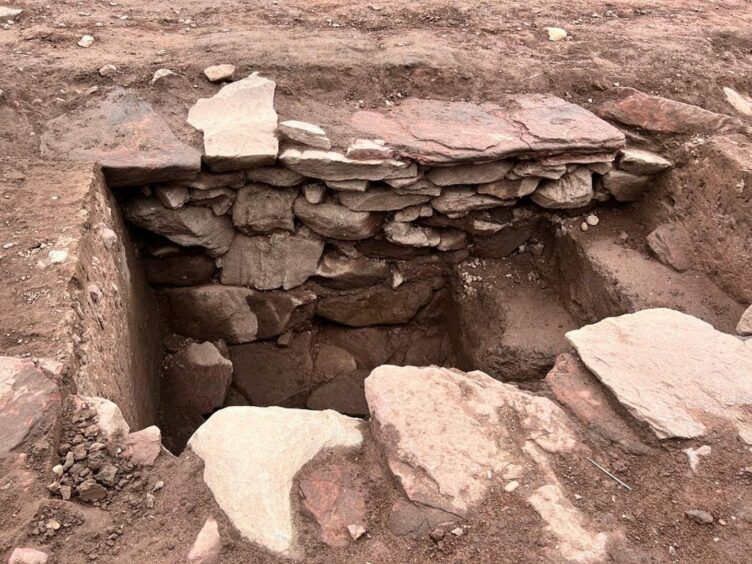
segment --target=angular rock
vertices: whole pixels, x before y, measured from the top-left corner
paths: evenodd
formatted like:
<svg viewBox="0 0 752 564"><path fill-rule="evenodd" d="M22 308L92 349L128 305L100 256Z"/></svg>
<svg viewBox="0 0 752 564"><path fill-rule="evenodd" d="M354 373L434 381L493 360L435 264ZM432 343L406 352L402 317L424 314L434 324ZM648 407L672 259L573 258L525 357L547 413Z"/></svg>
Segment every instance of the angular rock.
<svg viewBox="0 0 752 564"><path fill-rule="evenodd" d="M396 187L394 191L399 194L417 194L435 197L441 195L442 189L429 180L424 178L420 179L407 185Z"/></svg>
<svg viewBox="0 0 752 564"><path fill-rule="evenodd" d="M200 414L208 414L218 408L222 407L232 379L233 369L232 363L221 355L216 346L210 342L191 343L169 358L167 366L163 373L162 390L171 403L178 404L181 408L190 410Z"/></svg>
<svg viewBox="0 0 752 564"><path fill-rule="evenodd" d="M249 237L242 235L237 235L229 251L220 261L222 284L252 287L261 290L281 288L288 290L303 284L315 271L325 243L314 234L305 228L300 228L294 233L282 232L264 236Z"/></svg>
<svg viewBox="0 0 752 564"><path fill-rule="evenodd" d="M648 449L641 442L637 436L610 405L607 392L594 376L587 369L579 359L568 353L558 355L554 366L546 377L546 382L557 401L561 404L585 426L597 433L607 440L616 443L627 452L634 454L645 454Z"/></svg>
<svg viewBox="0 0 752 564"><path fill-rule="evenodd" d="M567 333L566 337L577 350L584 363L636 419L647 424L658 438L696 438L706 434L715 421L722 420L734 427L745 442L752 445L752 381L748 378L752 371L752 355L739 338L717 331L709 324L694 317L670 309L656 308L607 319Z"/></svg>
<svg viewBox="0 0 752 564"><path fill-rule="evenodd" d="M401 195L388 188L371 188L364 192L344 192L339 195L339 200L341 204L354 211L367 212L380 212L400 210L410 206L425 203L431 200L429 196L413 194L407 195Z"/></svg>
<svg viewBox="0 0 752 564"><path fill-rule="evenodd" d="M211 256L220 256L228 251L235 235L235 231L229 218L216 215L208 208L189 206L174 210L167 209L156 200L152 198L137 197L126 204L124 211L125 218L132 223L144 229L164 236L176 243L183 246L197 246L204 247Z"/></svg>
<svg viewBox="0 0 752 564"><path fill-rule="evenodd" d="M518 155L544 155L559 152L592 153L618 149L624 145L624 135L617 129L580 107L550 95L533 94L510 96L498 105L489 103L478 105L466 102L408 99L385 114L369 111L360 111L353 115L351 123L357 130L386 141L398 154L418 161L423 164L447 164L468 161L490 161Z"/></svg>
<svg viewBox="0 0 752 564"><path fill-rule="evenodd" d="M409 223L393 221L395 222L387 222L384 226L384 235L387 241L400 245L419 248L432 247L437 247L441 242L441 232L431 227L424 227Z"/></svg>
<svg viewBox="0 0 752 564"><path fill-rule="evenodd" d="M156 113L149 104L122 88L117 87L103 99L95 97L82 107L48 122L41 139L41 153L44 158L55 160L94 162L100 163L110 187L132 186L160 182L172 182L195 177L199 172L201 165L201 153L177 139L163 118Z"/></svg>
<svg viewBox="0 0 752 564"><path fill-rule="evenodd" d="M345 154L347 158L357 160L369 160L390 159L394 156L391 148L387 146L382 140L357 139L348 146Z"/></svg>
<svg viewBox="0 0 752 564"><path fill-rule="evenodd" d="M349 373L357 369L357 362L354 356L350 352L343 348L326 342L319 350L314 361L314 371L325 379L330 380L336 376L342 374Z"/></svg>
<svg viewBox="0 0 752 564"><path fill-rule="evenodd" d="M685 512L685 516L692 521L699 524L705 525L709 525L713 523L714 519L712 515L708 512L703 510L693 509Z"/></svg>
<svg viewBox="0 0 752 564"><path fill-rule="evenodd" d="M191 548L187 557L188 564L219 564L222 545L217 522L213 517L209 517L205 522L202 528L199 532Z"/></svg>
<svg viewBox="0 0 752 564"><path fill-rule="evenodd" d="M326 199L326 188L324 185L316 183L307 183L302 188L302 193L307 202L311 204L320 204Z"/></svg>
<svg viewBox="0 0 752 564"><path fill-rule="evenodd" d="M172 210L180 208L190 200L190 193L189 189L183 186L158 186L155 191L158 198L165 208L172 209Z"/></svg>
<svg viewBox="0 0 752 564"><path fill-rule="evenodd" d="M520 177L534 177L545 178L553 180L558 180L567 172L567 168L566 164L549 164L544 161L527 161L519 161L513 168L513 173Z"/></svg>
<svg viewBox="0 0 752 564"><path fill-rule="evenodd" d="M414 539L425 538L442 525L448 526L457 521L457 516L439 509L398 499L393 505L390 511L387 523L387 527L392 534L402 537L409 537Z"/></svg>
<svg viewBox="0 0 752 564"><path fill-rule="evenodd" d="M236 191L229 188L215 188L211 189L201 190L195 189L191 190L190 199L192 205L201 206L206 206L211 208L214 214L220 216L226 214L232 207L236 197Z"/></svg>
<svg viewBox="0 0 752 564"><path fill-rule="evenodd" d="M382 215L377 213L354 211L344 206L332 203L314 204L309 203L305 198L298 198L294 204L294 215L312 230L325 237L350 241L366 239L371 237L381 229L382 221Z"/></svg>
<svg viewBox="0 0 752 564"><path fill-rule="evenodd" d="M249 342L256 339L260 323L248 304L248 299L254 296L254 292L246 288L218 285L206 285L183 288L173 288L160 291L159 296L165 310L166 317L170 322L174 331L197 340L208 340L221 339L232 344Z"/></svg>
<svg viewBox="0 0 752 564"><path fill-rule="evenodd" d="M365 400L364 381L369 374L370 370L353 370L353 371L336 375L329 381L322 384L311 393L306 403L307 409L320 410L332 409L340 413L357 417L363 417L368 415L368 407Z"/></svg>
<svg viewBox="0 0 752 564"><path fill-rule="evenodd" d="M563 176L560 180L545 181L531 196L532 200L542 207L549 209L566 209L577 208L587 205L593 197L592 172L586 168L579 168Z"/></svg>
<svg viewBox="0 0 752 564"><path fill-rule="evenodd" d="M228 188L237 189L241 187L245 180L245 173L242 171L237 171L218 174L205 171L201 171L199 175L192 179L183 180L177 183L170 185L179 185L184 186L193 190L212 190L222 188Z"/></svg>
<svg viewBox="0 0 752 564"><path fill-rule="evenodd" d="M294 231L294 218L292 209L293 203L298 196L298 189L284 189L268 187L261 184L249 184L238 191L233 209L232 217L233 223L237 229L248 235L273 232L279 230Z"/></svg>
<svg viewBox="0 0 752 564"><path fill-rule="evenodd" d="M330 151L287 149L280 154L279 159L285 166L305 176L320 179L333 181L356 180L382 180L389 177L396 178L406 173L409 166L408 163L394 160L375 160L365 161L350 159L339 153Z"/></svg>
<svg viewBox="0 0 752 564"><path fill-rule="evenodd" d="M116 441L122 439L130 433L130 428L125 420L119 407L113 402L104 398L91 396L84 397L78 396L83 403L95 410L97 417L97 426L106 438L111 441Z"/></svg>
<svg viewBox="0 0 752 564"><path fill-rule="evenodd" d="M480 371L467 373L436 367L419 368L384 365L375 369L365 381L366 397L371 414L371 426L374 437L384 447L389 467L410 500L443 510L456 515L464 515L482 502L491 486L503 479L520 479L537 462L532 452L544 458L545 454L574 450L576 442L565 413L548 399L536 396L495 380Z"/></svg>
<svg viewBox="0 0 752 564"><path fill-rule="evenodd" d="M431 217L433 214L433 209L429 204L410 206L401 210L396 211L393 217L395 222L405 223L414 221L420 218Z"/></svg>
<svg viewBox="0 0 752 564"><path fill-rule="evenodd" d="M293 290L288 292L250 292L245 300L258 321L257 339L266 339L278 336L293 328L306 322L312 317L315 307L316 295L310 292Z"/></svg>
<svg viewBox="0 0 752 564"><path fill-rule="evenodd" d="M107 489L98 483L93 479L86 479L77 487L77 491L79 499L84 502L93 502L103 500L107 495Z"/></svg>
<svg viewBox="0 0 752 564"><path fill-rule="evenodd" d="M54 424L60 408L61 396L56 382L31 360L0 355L0 458L22 444L27 437L33 433L48 431Z"/></svg>
<svg viewBox="0 0 752 564"><path fill-rule="evenodd" d="M30 548L26 548L18 547L20 548L15 548L8 561L8 564L47 564L49 557L49 555L45 552ZM0 16L5 17L2 13L5 8L0 8ZM16 11L20 13L21 9Z"/></svg>
<svg viewBox="0 0 752 564"><path fill-rule="evenodd" d="M659 226L647 236L647 243L651 250L663 264L671 267L680 272L686 271L692 267L692 262L693 248L689 234L681 224L675 223L668 223Z"/></svg>
<svg viewBox="0 0 752 564"><path fill-rule="evenodd" d="M432 207L437 211L451 218L464 216L471 211L488 209L500 206L506 206L511 205L515 202L507 200L501 200L492 196L478 194L474 189L463 187L450 187L444 189L441 195L431 200Z"/></svg>
<svg viewBox="0 0 752 564"><path fill-rule="evenodd" d="M163 449L161 441L161 430L156 426L151 426L137 432L131 433L125 438L124 445L124 449L122 455L133 464L143 466L153 466L157 458L161 453Z"/></svg>
<svg viewBox="0 0 752 564"><path fill-rule="evenodd" d="M325 254L319 264L313 279L320 284L334 289L349 289L375 285L388 278L391 274L391 268L387 262L363 257L351 258L329 254Z"/></svg>
<svg viewBox="0 0 752 564"><path fill-rule="evenodd" d="M744 312L741 317L736 327L737 333L742 336L752 336L752 306L749 306Z"/></svg>
<svg viewBox="0 0 752 564"><path fill-rule="evenodd" d="M312 333L308 331L293 333L291 340L287 346L281 347L272 342L260 342L230 347L230 355L234 368L233 385L241 391L252 405L263 406L304 407L306 399L317 383L313 373L312 342Z"/></svg>
<svg viewBox="0 0 752 564"><path fill-rule="evenodd" d="M207 67L203 70L204 74L209 81L215 83L217 82L230 81L234 78L234 74L236 69L234 65L230 64L221 64Z"/></svg>
<svg viewBox="0 0 752 564"><path fill-rule="evenodd" d="M426 174L426 178L439 186L467 185L472 184L480 184L494 182L503 179L507 173L511 170L514 165L514 161L510 160L504 160L485 163L458 165L456 166L434 168Z"/></svg>
<svg viewBox="0 0 752 564"><path fill-rule="evenodd" d="M191 255L180 255L172 257L158 258L146 257L142 259L147 280L150 284L160 286L194 286L210 282L215 271L215 260L203 254L195 254Z"/></svg>
<svg viewBox="0 0 752 564"><path fill-rule="evenodd" d="M268 167L262 167L250 169L245 172L247 180L251 182L258 182L280 187L290 187L298 185L304 181L304 176L286 168L277 166L272 166Z"/></svg>
<svg viewBox="0 0 752 564"><path fill-rule="evenodd" d="M351 539L347 527L354 525L363 527L366 523L366 498L363 493L347 486L347 478L341 466L335 466L316 469L305 478L300 480L299 488L303 506L312 516L319 526L322 541L328 545L335 547L343 547L348 545Z"/></svg>
<svg viewBox="0 0 752 564"><path fill-rule="evenodd" d="M380 286L363 289L347 295L326 297L319 300L316 312L318 316L352 327L362 327L374 325L397 324L406 323L417 313L419 309L430 301L434 290L430 284L423 283L403 284L397 290Z"/></svg>
<svg viewBox="0 0 752 564"><path fill-rule="evenodd" d="M743 115L752 117L752 100L747 96L743 96L731 88L727 87L723 87L723 91L726 97L727 102L739 113Z"/></svg>
<svg viewBox="0 0 752 564"><path fill-rule="evenodd" d="M367 190L370 183L368 180L352 180L334 181L328 180L330 181L325 181L326 185L333 190L342 191L363 192Z"/></svg>
<svg viewBox="0 0 752 564"><path fill-rule="evenodd" d="M465 232L457 229L447 228L440 231L440 242L437 246L438 251L453 251L467 248L469 244L469 238Z"/></svg>
<svg viewBox="0 0 752 564"><path fill-rule="evenodd" d="M623 202L630 202L637 201L648 188L650 177L645 175L639 175L620 170L612 170L606 174L602 178L603 187L618 201Z"/></svg>
<svg viewBox="0 0 752 564"><path fill-rule="evenodd" d="M536 177L528 177L517 180L507 180L505 179L478 185L477 190L479 194L492 196L504 200L508 200L523 197L532 194L539 185L540 179Z"/></svg>
<svg viewBox="0 0 752 564"><path fill-rule="evenodd" d="M204 479L219 506L244 538L283 556L302 558L303 552L297 541L291 499L292 481L300 469L323 450L334 448L359 448L363 440L359 427L361 422L330 411L321 412L278 408L228 407L216 413L198 429L189 442L189 446L204 462Z"/></svg>
<svg viewBox="0 0 752 564"><path fill-rule="evenodd" d="M618 164L619 169L635 174L642 175L651 175L656 174L673 166L671 162L655 153L645 150L630 148L624 148L619 153L620 156Z"/></svg>
<svg viewBox="0 0 752 564"><path fill-rule="evenodd" d="M649 131L665 133L707 133L738 129L740 125L739 121L729 116L708 111L696 106L656 96L649 95L632 88L619 87L610 91L611 98L602 104L599 113L604 118L613 120Z"/></svg>
<svg viewBox="0 0 752 564"><path fill-rule="evenodd" d="M316 148L327 150L331 149L331 143L324 130L320 127L310 123L294 120L287 120L279 124L278 130L282 137L301 144Z"/></svg>
<svg viewBox="0 0 752 564"><path fill-rule="evenodd" d="M213 172L222 172L271 165L276 161L278 150L278 141L276 136L277 122L277 114L274 108L275 83L254 73L246 78L223 86L213 97L199 99L189 112L187 120L190 125L203 132L204 148L204 160Z"/></svg>
<svg viewBox="0 0 752 564"><path fill-rule="evenodd" d="M15 18L23 13L24 9L13 8L2 6L0 9L0 18L5 19L10 19Z"/></svg>

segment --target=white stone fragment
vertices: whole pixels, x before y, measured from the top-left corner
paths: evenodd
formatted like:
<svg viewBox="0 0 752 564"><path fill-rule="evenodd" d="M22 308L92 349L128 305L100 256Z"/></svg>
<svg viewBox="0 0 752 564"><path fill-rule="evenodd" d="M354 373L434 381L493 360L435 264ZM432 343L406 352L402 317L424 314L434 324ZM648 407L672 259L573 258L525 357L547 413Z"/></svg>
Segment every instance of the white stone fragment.
<svg viewBox="0 0 752 564"><path fill-rule="evenodd" d="M321 127L314 124L296 120L288 120L280 123L278 130L281 135L289 140L319 149L329 150L331 147L331 143L325 132Z"/></svg>

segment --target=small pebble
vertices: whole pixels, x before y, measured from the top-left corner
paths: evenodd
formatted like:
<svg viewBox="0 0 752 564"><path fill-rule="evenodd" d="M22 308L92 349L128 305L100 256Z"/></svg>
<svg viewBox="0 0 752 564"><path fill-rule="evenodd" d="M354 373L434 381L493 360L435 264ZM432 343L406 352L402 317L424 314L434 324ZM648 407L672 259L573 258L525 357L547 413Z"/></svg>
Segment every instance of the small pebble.
<svg viewBox="0 0 752 564"><path fill-rule="evenodd" d="M564 29L556 27L547 27L546 30L548 34L548 39L551 41L560 41L566 39L568 35Z"/></svg>
<svg viewBox="0 0 752 564"><path fill-rule="evenodd" d="M94 41L94 37L90 35L85 35L81 37L82 38L78 41L77 45L83 48L87 48L91 46L92 45Z"/></svg>
<svg viewBox="0 0 752 564"><path fill-rule="evenodd" d="M595 215L591 214L586 217L586 221L588 225L593 226L595 226L599 224L599 218Z"/></svg>

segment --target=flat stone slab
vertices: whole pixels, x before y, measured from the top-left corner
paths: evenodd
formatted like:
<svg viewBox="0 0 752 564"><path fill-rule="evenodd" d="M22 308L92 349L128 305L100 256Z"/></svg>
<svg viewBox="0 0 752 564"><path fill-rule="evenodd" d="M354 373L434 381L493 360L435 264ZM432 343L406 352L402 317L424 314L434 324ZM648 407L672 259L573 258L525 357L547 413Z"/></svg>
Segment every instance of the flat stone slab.
<svg viewBox="0 0 752 564"><path fill-rule="evenodd" d="M151 105L122 88L116 88L103 99L93 99L80 108L49 121L41 138L41 153L46 158L69 161L98 162L101 166L110 187L118 187L160 182L175 181L194 178L200 172L201 156L199 151L177 139L164 119L153 110Z"/></svg>
<svg viewBox="0 0 752 564"><path fill-rule="evenodd" d="M413 171L408 163L389 159L363 161L348 158L342 154L332 151L288 149L281 153L279 159L288 168L304 176L330 181L363 180L382 180L388 178L399 178L412 175Z"/></svg>
<svg viewBox="0 0 752 564"><path fill-rule="evenodd" d="M274 108L275 83L254 73L246 78L227 85L211 98L199 99L189 112L187 120L190 125L204 132L204 159L213 172L221 172L275 164L279 147L276 135L277 123L277 114Z"/></svg>
<svg viewBox="0 0 752 564"><path fill-rule="evenodd" d="M357 448L362 444L361 421L330 411L312 411L271 407L228 407L217 412L197 430L187 445L204 461L204 479L218 504L243 537L283 556L301 558L303 552L297 541L291 497L294 477L302 467L323 450L334 448Z"/></svg>
<svg viewBox="0 0 752 564"><path fill-rule="evenodd" d="M374 438L384 447L388 465L410 500L458 515L464 515L483 501L489 489L500 481L521 479L548 453L572 451L577 444L565 413L549 399L537 396L500 382L479 371L467 373L433 366L422 368L384 365L375 369L364 382ZM538 451L540 459L530 455Z"/></svg>
<svg viewBox="0 0 752 564"><path fill-rule="evenodd" d="M657 308L606 319L566 334L567 338L577 350L583 362L595 375L638 420L647 424L659 439L701 437L721 421L734 427L745 442L752 444L752 352L740 338L715 330L710 324L684 313L664 308Z"/></svg>
<svg viewBox="0 0 752 564"><path fill-rule="evenodd" d="M592 153L613 151L622 147L625 142L623 133L585 109L550 95L528 95L510 96L500 104L487 103L479 105L466 102L449 102L433 100L410 99L384 113L369 111L361 111L354 114L351 121L356 130L383 140L399 155L414 159L423 164L446 164L467 161L488 161L523 155L531 156L561 153Z"/></svg>
<svg viewBox="0 0 752 564"><path fill-rule="evenodd" d="M5 356L0 356L0 456L4 455L20 445L31 434L45 426L50 427L54 422L61 400L57 383L31 360Z"/></svg>

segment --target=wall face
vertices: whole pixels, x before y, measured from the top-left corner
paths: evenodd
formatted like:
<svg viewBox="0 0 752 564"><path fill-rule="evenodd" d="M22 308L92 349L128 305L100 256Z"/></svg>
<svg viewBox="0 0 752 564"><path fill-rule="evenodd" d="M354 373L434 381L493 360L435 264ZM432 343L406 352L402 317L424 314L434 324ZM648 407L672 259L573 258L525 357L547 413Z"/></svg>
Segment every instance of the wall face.
<svg viewBox="0 0 752 564"><path fill-rule="evenodd" d="M131 425L140 428L156 420L160 333L148 289L129 251L128 236L101 175L93 165L34 161L1 162L0 195L0 215L5 219L0 226L0 283L4 289L0 302L0 354L53 358L64 364L65 386L82 394L103 396L117 402Z"/></svg>

